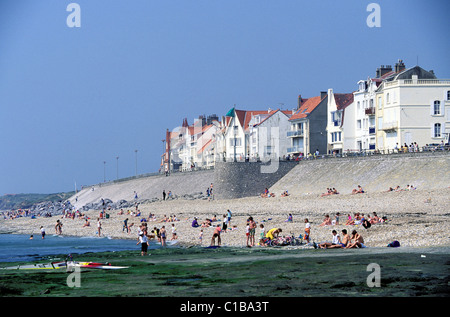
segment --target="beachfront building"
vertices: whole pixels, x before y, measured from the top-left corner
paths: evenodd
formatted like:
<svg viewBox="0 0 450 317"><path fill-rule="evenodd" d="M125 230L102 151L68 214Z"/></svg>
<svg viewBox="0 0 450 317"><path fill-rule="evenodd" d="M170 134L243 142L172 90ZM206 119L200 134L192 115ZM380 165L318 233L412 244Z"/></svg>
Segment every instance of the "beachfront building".
<svg viewBox="0 0 450 317"><path fill-rule="evenodd" d="M193 124L189 125L186 118L183 121L182 125L173 129L172 131L167 130L165 142L165 152L162 156L162 172L181 171L187 171L196 168L206 168L214 165L214 156L215 152L213 146L213 141L215 138L216 131L220 128L220 124L216 115L206 117L200 115L198 119L195 119Z"/></svg>
<svg viewBox="0 0 450 317"><path fill-rule="evenodd" d="M450 80L438 79L432 71L427 71L419 66L416 66L393 74L384 79L376 91L376 125L377 131L376 146L379 151L392 151L405 145L409 146L415 143L421 148L427 144L439 144L447 142L450 129Z"/></svg>
<svg viewBox="0 0 450 317"><path fill-rule="evenodd" d="M247 127L248 131L246 136L248 140L248 151L246 154L246 159L258 159L265 161L271 159L278 159L278 158L287 156L288 140L286 134L289 127L289 118L292 114L292 111L286 110L273 110L269 109L264 113L259 113L253 114Z"/></svg>
<svg viewBox="0 0 450 317"><path fill-rule="evenodd" d="M349 148L358 152L365 151L376 151L376 98L377 90L382 81L382 77L377 77L375 78L369 78L366 80L360 80L358 83L358 90L354 92L354 103L355 107L353 107L354 113L353 115L356 121L354 126L355 130L351 134L355 137L348 140Z"/></svg>
<svg viewBox="0 0 450 317"><path fill-rule="evenodd" d="M317 96L305 99L299 96L298 101L298 110L289 118L290 128L287 132L287 135L289 146L287 150L288 155L294 157L299 156L304 156L317 151L322 154L327 152L327 135L326 131L327 113L327 106L328 96L327 92L321 92L320 96Z"/></svg>
<svg viewBox="0 0 450 317"><path fill-rule="evenodd" d="M225 127L223 134L223 142L224 146L222 149L223 153L218 155L224 157L226 161L263 160L275 157L281 157L287 155L287 143L286 132L289 125L288 120L293 111L270 110L238 110L233 108L224 116Z"/></svg>
<svg viewBox="0 0 450 317"><path fill-rule="evenodd" d="M353 146L353 141L356 137L354 133L356 124L355 111L352 107L354 107L354 97L353 93L334 93L332 88L328 89L327 106L327 122L326 126L327 136L327 154L340 154L347 150L351 150Z"/></svg>

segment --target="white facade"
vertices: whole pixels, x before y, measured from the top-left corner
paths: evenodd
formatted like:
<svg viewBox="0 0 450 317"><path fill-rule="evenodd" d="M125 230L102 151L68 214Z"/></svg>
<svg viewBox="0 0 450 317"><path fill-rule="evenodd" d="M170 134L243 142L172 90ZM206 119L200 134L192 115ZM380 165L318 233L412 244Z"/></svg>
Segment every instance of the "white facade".
<svg viewBox="0 0 450 317"><path fill-rule="evenodd" d="M450 80L428 79L419 79L417 75L412 75L410 79L397 79L385 82L380 87L377 97L377 126L378 130L377 137L377 148L381 150L391 150L406 144L408 146L415 142L421 147L427 144L439 144L443 141L448 143L448 137L450 130Z"/></svg>
<svg viewBox="0 0 450 317"><path fill-rule="evenodd" d="M335 94L332 88L328 89L327 118L327 138L328 148L327 150L328 154L341 153L350 149L354 146L355 134L356 116L353 101L354 97L352 93L346 94Z"/></svg>
<svg viewBox="0 0 450 317"><path fill-rule="evenodd" d="M287 155L287 149L290 142L286 136L287 132L290 127L288 112L279 110L273 111L269 111L265 114L259 114L253 115L249 123L248 134L248 138L249 150L247 154L249 158L256 158L258 157L263 160L271 158L279 158Z"/></svg>
<svg viewBox="0 0 450 317"><path fill-rule="evenodd" d="M359 151L376 150L376 144L375 108L376 100L376 89L377 91L379 81L371 79L364 81L362 80L358 82L358 90L354 92L354 103L355 131L353 131L354 138L348 146L351 150Z"/></svg>

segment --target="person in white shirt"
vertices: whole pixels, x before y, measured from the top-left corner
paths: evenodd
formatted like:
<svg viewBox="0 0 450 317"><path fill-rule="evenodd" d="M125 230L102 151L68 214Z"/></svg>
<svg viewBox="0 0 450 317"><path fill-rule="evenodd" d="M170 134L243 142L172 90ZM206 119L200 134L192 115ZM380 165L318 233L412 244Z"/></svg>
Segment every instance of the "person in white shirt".
<svg viewBox="0 0 450 317"><path fill-rule="evenodd" d="M148 240L147 236L143 233L142 232L139 236L139 239L136 245L141 244L141 254L142 256L147 255L148 244Z"/></svg>
<svg viewBox="0 0 450 317"><path fill-rule="evenodd" d="M175 240L177 239L177 235L176 228L174 224L172 224L172 228L171 229L172 233L172 237L171 240Z"/></svg>
<svg viewBox="0 0 450 317"><path fill-rule="evenodd" d="M332 230L332 236L333 234L332 241L330 242L325 242L318 245L320 249L321 248L323 249L334 248L342 248L343 246L343 244L342 244L339 236L336 231L337 230Z"/></svg>

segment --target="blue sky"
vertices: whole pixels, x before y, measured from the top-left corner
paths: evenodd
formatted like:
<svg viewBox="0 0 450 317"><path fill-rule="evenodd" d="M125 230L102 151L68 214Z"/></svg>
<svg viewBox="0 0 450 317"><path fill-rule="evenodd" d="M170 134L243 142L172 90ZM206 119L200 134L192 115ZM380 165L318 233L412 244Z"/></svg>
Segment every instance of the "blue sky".
<svg viewBox="0 0 450 317"><path fill-rule="evenodd" d="M439 78L450 79L449 1L444 1L282 0L158 0L81 0L75 1L53 0L0 0L0 193L49 193L74 190L75 181L78 186L100 183L104 177L104 160L107 180L116 179L116 156L119 156L119 178L135 175L135 152L137 148L138 174L158 171L166 129L175 129L186 116L189 123L202 114L224 115L234 104L240 109L295 108L299 94L307 98L333 87L335 92L351 92L355 90L357 81L375 75L376 68L402 59L409 68L418 64L428 70L433 69ZM79 3L81 10L81 28L68 28L66 6L72 2ZM381 10L381 28L367 27L367 5L372 2L379 3Z"/></svg>

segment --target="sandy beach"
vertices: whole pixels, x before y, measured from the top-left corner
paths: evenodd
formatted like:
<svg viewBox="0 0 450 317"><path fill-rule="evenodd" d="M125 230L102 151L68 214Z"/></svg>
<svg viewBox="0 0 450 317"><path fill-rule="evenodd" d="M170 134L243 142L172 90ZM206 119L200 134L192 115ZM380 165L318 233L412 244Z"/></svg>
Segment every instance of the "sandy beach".
<svg viewBox="0 0 450 317"><path fill-rule="evenodd" d="M178 245L185 246L200 245L209 246L215 226L221 222L228 209L232 212L231 226L233 230L221 234L222 246L230 246L245 247L247 242L245 231L248 217L252 215L258 226L256 232L257 241L259 236L259 225L262 223L267 231L275 227L282 228L282 235L303 234L305 226L304 219L308 219L311 225L311 240L318 243L332 240L331 230L336 230L339 234L343 228L350 232L356 230L364 237L366 247L385 247L394 240L398 240L402 246L415 247L450 246L450 228L449 221L450 212L449 187L439 190L420 190L393 192L379 192L359 194L342 194L323 197L319 195L306 194L267 198L253 197L229 200L176 200L156 202L139 206L141 217L126 215L127 209L124 215L118 215L119 210L108 210L109 219L101 219L102 236L123 239L137 239L141 218L147 218L150 212L156 215L156 220L147 222L150 229L166 226L168 242L172 237L171 229L173 223L176 228ZM85 220L80 218L70 219L61 216L30 218L0 219L0 232L6 233L29 234L39 238L41 225L45 228L47 234L55 234L55 226L57 219L63 223L62 234L72 236L96 236L99 211L84 212L90 219L90 227L83 227ZM345 225L348 213L353 217L356 212L369 216L375 211L379 217L387 216L387 222L375 224L367 229L360 225ZM207 218L211 219L215 215L220 221L212 223L212 227L194 228L190 225L196 216L200 224ZM340 214L339 225L320 226L327 214L333 219L338 211ZM129 224L134 223L129 233L123 232L123 222L127 217ZM176 215L178 222L161 222L164 216ZM293 222L286 222L288 214L292 214ZM203 242L199 238L200 230L203 230Z"/></svg>

